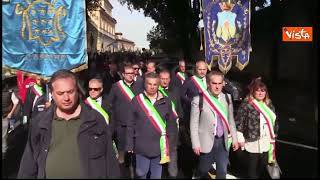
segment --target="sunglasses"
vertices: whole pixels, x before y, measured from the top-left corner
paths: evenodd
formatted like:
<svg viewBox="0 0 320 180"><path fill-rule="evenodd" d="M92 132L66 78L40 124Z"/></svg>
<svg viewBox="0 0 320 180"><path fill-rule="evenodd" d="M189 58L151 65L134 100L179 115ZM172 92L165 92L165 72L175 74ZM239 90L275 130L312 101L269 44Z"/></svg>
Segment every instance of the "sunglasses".
<svg viewBox="0 0 320 180"><path fill-rule="evenodd" d="M100 88L88 88L89 91L93 91L92 90L96 91L100 91L102 89Z"/></svg>
<svg viewBox="0 0 320 180"><path fill-rule="evenodd" d="M125 73L123 74L130 75L134 75L133 71L132 73Z"/></svg>

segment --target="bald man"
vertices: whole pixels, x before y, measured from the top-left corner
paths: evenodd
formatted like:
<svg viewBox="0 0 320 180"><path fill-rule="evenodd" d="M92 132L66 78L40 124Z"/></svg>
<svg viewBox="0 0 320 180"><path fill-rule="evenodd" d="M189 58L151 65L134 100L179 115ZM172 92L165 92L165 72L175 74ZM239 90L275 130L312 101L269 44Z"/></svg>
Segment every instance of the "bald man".
<svg viewBox="0 0 320 180"><path fill-rule="evenodd" d="M183 108L184 116L183 121L180 121L180 125L181 143L182 150L179 150L179 156L182 156L186 158L181 162L180 160L178 163L181 167L183 169L187 172L188 172L192 173L195 168L196 168L196 164L194 163L193 162L191 166L186 166L184 162L188 161L195 162L197 158L194 154L192 150L192 146L190 136L190 118L191 102L193 98L193 97L197 96L207 87L206 82L206 75L208 70L208 66L206 62L202 60L196 61L195 75L192 76L185 81L182 87L181 98L181 103ZM192 174L188 174L185 176L192 176Z"/></svg>
<svg viewBox="0 0 320 180"><path fill-rule="evenodd" d="M193 97L197 96L202 91L201 88L202 86L206 88L206 75L208 70L208 66L206 62L202 60L200 60L196 62L195 75L190 77L190 79L189 79L184 83L182 93L183 102L189 105L190 105L191 102Z"/></svg>
<svg viewBox="0 0 320 180"><path fill-rule="evenodd" d="M179 87L180 88L181 88L185 81L191 76L190 74L186 72L186 64L184 59L180 59L178 63L178 70L174 75L172 80L175 86Z"/></svg>

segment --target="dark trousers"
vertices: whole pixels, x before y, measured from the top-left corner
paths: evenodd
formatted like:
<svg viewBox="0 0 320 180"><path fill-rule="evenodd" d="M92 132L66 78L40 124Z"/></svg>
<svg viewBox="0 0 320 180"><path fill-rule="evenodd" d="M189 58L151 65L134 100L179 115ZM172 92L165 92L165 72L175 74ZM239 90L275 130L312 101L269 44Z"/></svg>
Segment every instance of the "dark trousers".
<svg viewBox="0 0 320 180"><path fill-rule="evenodd" d="M127 126L122 125L118 125L120 126L117 126L115 132L117 147L119 151L125 151L126 139Z"/></svg>
<svg viewBox="0 0 320 180"><path fill-rule="evenodd" d="M267 152L261 153L250 153L246 151L247 160L248 168L248 177L256 179L256 178L260 178L264 177L264 176L266 172L266 167L268 159L268 154Z"/></svg>
<svg viewBox="0 0 320 180"><path fill-rule="evenodd" d="M168 164L168 171L171 178L176 177L178 173L177 160L177 147L174 147L170 153L170 162Z"/></svg>
<svg viewBox="0 0 320 180"><path fill-rule="evenodd" d="M209 153L201 153L199 159L199 166L198 168L200 177L206 177L209 170L212 166L213 163L216 162L216 178L219 179L224 179L226 178L227 170L227 166L229 162L229 154L225 147L224 137L223 136L219 138L215 138L213 147Z"/></svg>
<svg viewBox="0 0 320 180"><path fill-rule="evenodd" d="M138 154L136 154L136 172L137 178L142 179L146 179L147 177L148 172L150 169L150 179L161 179L162 171L162 166L160 163L160 156L155 157L151 158Z"/></svg>

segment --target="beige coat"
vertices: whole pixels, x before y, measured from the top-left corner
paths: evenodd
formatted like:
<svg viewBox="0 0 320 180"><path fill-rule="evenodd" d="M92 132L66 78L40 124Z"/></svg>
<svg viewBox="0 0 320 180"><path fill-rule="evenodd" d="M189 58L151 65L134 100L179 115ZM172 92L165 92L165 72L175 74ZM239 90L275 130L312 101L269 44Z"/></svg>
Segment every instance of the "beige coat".
<svg viewBox="0 0 320 180"><path fill-rule="evenodd" d="M191 103L190 126L191 139L193 148L197 148L200 147L202 153L209 153L213 147L214 141L215 132L217 121L216 116L216 112L213 110L205 99L203 99L203 107L200 118L199 115L199 95L193 98ZM238 142L237 139L236 128L234 120L233 111L233 106L230 94L228 94L230 103L228 109L229 116L228 121L233 142ZM218 99L221 103L227 107L228 105L227 100L226 102L225 94L221 93L218 97ZM223 122L225 143L227 151L230 151L227 147L227 128Z"/></svg>

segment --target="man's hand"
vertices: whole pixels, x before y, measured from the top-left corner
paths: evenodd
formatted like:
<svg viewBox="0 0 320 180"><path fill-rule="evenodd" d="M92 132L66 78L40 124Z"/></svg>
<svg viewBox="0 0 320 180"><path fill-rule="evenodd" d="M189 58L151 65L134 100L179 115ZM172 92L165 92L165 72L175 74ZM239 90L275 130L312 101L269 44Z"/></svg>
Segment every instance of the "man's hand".
<svg viewBox="0 0 320 180"><path fill-rule="evenodd" d="M238 141L237 143L232 143L233 149L233 151L236 151L239 147Z"/></svg>
<svg viewBox="0 0 320 180"><path fill-rule="evenodd" d="M193 150L195 154L199 156L201 151L200 147L196 148L193 149Z"/></svg>
<svg viewBox="0 0 320 180"><path fill-rule="evenodd" d="M129 151L127 152L129 153L133 153L133 150Z"/></svg>

